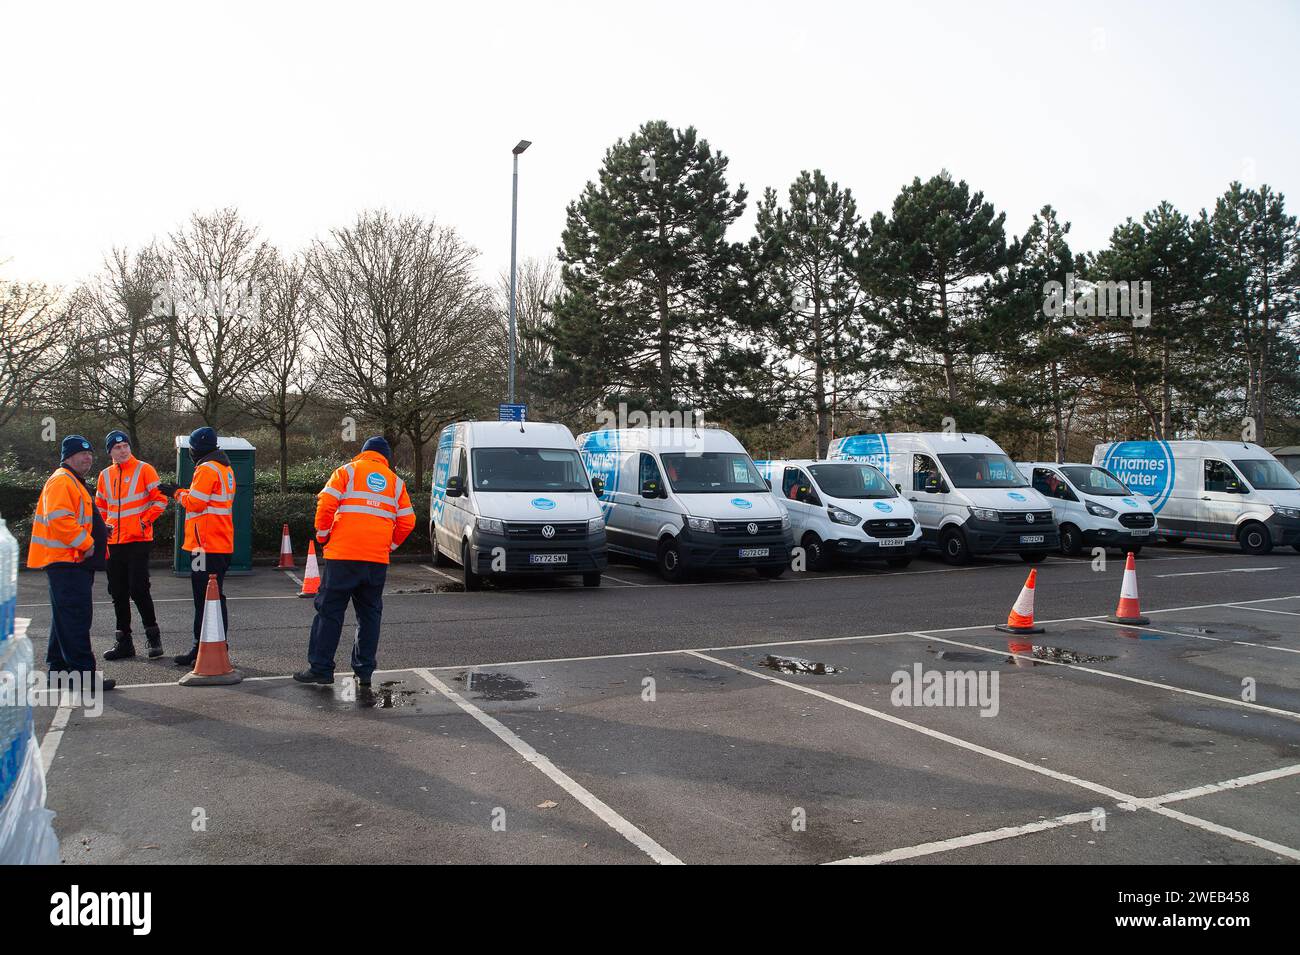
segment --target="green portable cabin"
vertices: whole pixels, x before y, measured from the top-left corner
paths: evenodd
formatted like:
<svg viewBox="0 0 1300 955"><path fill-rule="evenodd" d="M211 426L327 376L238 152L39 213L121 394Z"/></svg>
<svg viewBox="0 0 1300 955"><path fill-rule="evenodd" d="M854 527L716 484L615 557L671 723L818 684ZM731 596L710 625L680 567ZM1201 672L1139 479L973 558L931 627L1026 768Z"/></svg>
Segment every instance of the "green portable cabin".
<svg viewBox="0 0 1300 955"><path fill-rule="evenodd" d="M219 436L218 449L226 453L235 476L236 494L232 512L234 535L234 548L229 574L250 574L252 570L252 524L255 468L255 447L246 439L228 436ZM176 504L176 516L174 546L174 574L186 576L190 573L190 559L187 552L183 550L185 510ZM189 455L189 436L185 435L175 437L177 485L188 488L194 472L194 464Z"/></svg>

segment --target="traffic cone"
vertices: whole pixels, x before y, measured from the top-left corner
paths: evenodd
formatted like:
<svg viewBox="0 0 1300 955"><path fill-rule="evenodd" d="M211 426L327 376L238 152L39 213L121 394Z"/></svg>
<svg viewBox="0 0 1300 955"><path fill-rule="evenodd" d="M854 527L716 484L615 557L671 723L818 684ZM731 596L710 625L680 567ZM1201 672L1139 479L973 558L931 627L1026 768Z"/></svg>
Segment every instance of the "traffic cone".
<svg viewBox="0 0 1300 955"><path fill-rule="evenodd" d="M279 565L280 569L290 569L295 566L292 551L289 529L289 526L286 522L283 526Z"/></svg>
<svg viewBox="0 0 1300 955"><path fill-rule="evenodd" d="M218 585L216 575L209 574L198 652L193 670L178 681L182 686L209 686L238 684L243 680L242 673L231 666L223 623Z"/></svg>
<svg viewBox="0 0 1300 955"><path fill-rule="evenodd" d="M1134 553L1129 552L1127 556L1119 603L1115 613L1105 618L1110 622L1131 625L1147 625L1150 619L1140 614Z"/></svg>
<svg viewBox="0 0 1300 955"><path fill-rule="evenodd" d="M1027 579L1018 597L1009 613L1007 623L1003 625L997 625L995 629L1005 632L1019 634L1044 633L1043 628L1034 626L1033 618L1034 612L1034 594L1036 579L1036 569L1031 569Z"/></svg>
<svg viewBox="0 0 1300 955"><path fill-rule="evenodd" d="M314 541L309 541L309 548L305 568L302 587L299 597L311 597L317 594L320 584L320 573L314 545Z"/></svg>

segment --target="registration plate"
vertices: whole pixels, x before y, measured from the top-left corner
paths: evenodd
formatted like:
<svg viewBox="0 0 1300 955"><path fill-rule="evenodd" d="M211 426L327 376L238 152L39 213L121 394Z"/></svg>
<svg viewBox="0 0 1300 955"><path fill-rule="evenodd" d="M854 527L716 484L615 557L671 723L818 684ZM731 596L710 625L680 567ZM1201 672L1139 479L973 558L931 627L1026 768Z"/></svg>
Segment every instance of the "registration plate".
<svg viewBox="0 0 1300 955"><path fill-rule="evenodd" d="M1019 540L1021 544L1040 544L1045 542L1045 535L1021 535Z"/></svg>
<svg viewBox="0 0 1300 955"><path fill-rule="evenodd" d="M539 554L535 553L529 555L529 562L532 564L564 564L568 562L568 553L545 553Z"/></svg>
<svg viewBox="0 0 1300 955"><path fill-rule="evenodd" d="M739 558L758 558L770 556L770 548L763 547L761 548L739 548Z"/></svg>
<svg viewBox="0 0 1300 955"><path fill-rule="evenodd" d="M1137 537L1144 537L1150 535L1150 529L1135 529L1131 531L1132 536Z"/></svg>
<svg viewBox="0 0 1300 955"><path fill-rule="evenodd" d="M879 547L893 547L902 546L905 542L905 538L887 538L878 540Z"/></svg>

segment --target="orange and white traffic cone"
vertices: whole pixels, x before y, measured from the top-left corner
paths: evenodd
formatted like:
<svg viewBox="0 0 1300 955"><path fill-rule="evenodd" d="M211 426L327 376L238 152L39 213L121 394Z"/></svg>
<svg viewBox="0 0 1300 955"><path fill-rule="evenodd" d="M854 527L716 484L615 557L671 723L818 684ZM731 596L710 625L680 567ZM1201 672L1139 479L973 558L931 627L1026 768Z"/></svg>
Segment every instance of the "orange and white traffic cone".
<svg viewBox="0 0 1300 955"><path fill-rule="evenodd" d="M1003 625L997 625L995 629L1005 632L1019 634L1044 633L1044 628L1034 626L1034 595L1036 580L1036 569L1031 569L1027 579L1018 597L1009 613L1007 623Z"/></svg>
<svg viewBox="0 0 1300 955"><path fill-rule="evenodd" d="M295 566L293 556L289 530L289 526L286 522L283 526L281 548L278 568L283 569L290 569Z"/></svg>
<svg viewBox="0 0 1300 955"><path fill-rule="evenodd" d="M220 595L216 575L209 574L198 651L193 670L178 681L182 686L210 686L238 684L243 680L242 673L234 668L230 662L220 603Z"/></svg>
<svg viewBox="0 0 1300 955"><path fill-rule="evenodd" d="M309 548L305 568L302 587L299 597L311 597L316 595L320 586L320 573L315 548L314 541L309 541Z"/></svg>
<svg viewBox="0 0 1300 955"><path fill-rule="evenodd" d="M1130 552L1127 556L1119 603L1114 614L1105 618L1110 622L1131 625L1147 625L1150 619L1140 614L1134 553Z"/></svg>

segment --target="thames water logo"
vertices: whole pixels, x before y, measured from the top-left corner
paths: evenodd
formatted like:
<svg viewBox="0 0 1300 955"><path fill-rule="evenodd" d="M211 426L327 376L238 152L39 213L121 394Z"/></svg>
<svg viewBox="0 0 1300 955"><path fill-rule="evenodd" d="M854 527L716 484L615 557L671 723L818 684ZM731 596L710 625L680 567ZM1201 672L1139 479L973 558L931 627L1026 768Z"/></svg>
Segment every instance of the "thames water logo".
<svg viewBox="0 0 1300 955"><path fill-rule="evenodd" d="M387 480L385 476L377 472L372 472L366 476L367 487L372 491L378 493L383 492L387 486Z"/></svg>
<svg viewBox="0 0 1300 955"><path fill-rule="evenodd" d="M739 508L745 509L749 509L752 507L752 503L745 499L741 498L732 498L730 503Z"/></svg>
<svg viewBox="0 0 1300 955"><path fill-rule="evenodd" d="M532 506L538 509L545 510L553 509L556 505L554 501L546 498L542 498L538 497L531 501Z"/></svg>
<svg viewBox="0 0 1300 955"><path fill-rule="evenodd" d="M1113 444L1106 451L1099 465L1109 471L1136 494L1147 498L1152 510L1158 514L1169 497L1172 490L1174 469L1171 449L1165 441L1128 441Z"/></svg>
<svg viewBox="0 0 1300 955"><path fill-rule="evenodd" d="M892 506L885 502L878 501L873 504L874 508L882 512L888 513L892 513Z"/></svg>
<svg viewBox="0 0 1300 955"><path fill-rule="evenodd" d="M1026 501L1027 499L1024 495L1017 492L1008 492L1008 497L1013 500L1020 502Z"/></svg>
<svg viewBox="0 0 1300 955"><path fill-rule="evenodd" d="M56 892L51 897L50 924L54 926L130 926L133 934L139 936L148 935L151 930L151 891L124 892L81 892L78 885L73 884L68 892Z"/></svg>

